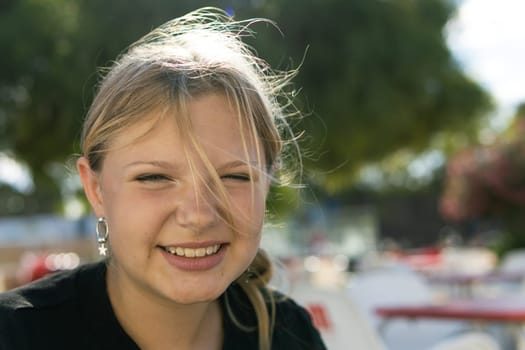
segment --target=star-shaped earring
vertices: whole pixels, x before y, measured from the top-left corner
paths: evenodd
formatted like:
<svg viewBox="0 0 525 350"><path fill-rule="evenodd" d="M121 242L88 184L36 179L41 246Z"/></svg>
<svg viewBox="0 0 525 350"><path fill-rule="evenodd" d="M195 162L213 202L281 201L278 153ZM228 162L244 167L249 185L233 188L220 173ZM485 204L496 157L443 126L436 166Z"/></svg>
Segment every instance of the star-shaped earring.
<svg viewBox="0 0 525 350"><path fill-rule="evenodd" d="M104 243L100 243L102 244L99 244L98 250L100 255L105 256L107 255L107 248Z"/></svg>

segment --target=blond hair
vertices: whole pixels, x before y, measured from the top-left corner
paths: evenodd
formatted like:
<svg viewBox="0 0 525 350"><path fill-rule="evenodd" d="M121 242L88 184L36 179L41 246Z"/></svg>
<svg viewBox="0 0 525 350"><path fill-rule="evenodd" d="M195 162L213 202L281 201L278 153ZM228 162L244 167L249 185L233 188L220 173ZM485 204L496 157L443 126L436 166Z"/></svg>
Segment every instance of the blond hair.
<svg viewBox="0 0 525 350"><path fill-rule="evenodd" d="M181 133L194 148L218 185L214 187L214 193L225 205L222 211L227 221L232 222L227 199L219 179L198 143L191 133L191 121L187 118L186 107L191 99L207 94L216 93L225 95L236 110L240 128L249 134L241 140L246 151L249 140L258 140L256 147L259 163L264 160L266 172L273 175L280 159L284 143L281 134L291 132L285 120L287 107L293 106L285 90L294 72L275 72L242 41L243 35L253 35L249 25L257 20L235 21L220 9L204 8L168 22L143 37L133 44L115 62L103 79L86 117L81 137L82 154L87 158L92 169L98 171L115 135L138 122L150 111L160 111L159 118L177 114L176 123ZM259 348L263 350L270 349L274 319L274 302L265 290L272 275L271 261L260 248L249 269L235 281L246 293L256 312L259 337ZM238 326L245 329L232 313L230 307L226 304L229 315Z"/></svg>

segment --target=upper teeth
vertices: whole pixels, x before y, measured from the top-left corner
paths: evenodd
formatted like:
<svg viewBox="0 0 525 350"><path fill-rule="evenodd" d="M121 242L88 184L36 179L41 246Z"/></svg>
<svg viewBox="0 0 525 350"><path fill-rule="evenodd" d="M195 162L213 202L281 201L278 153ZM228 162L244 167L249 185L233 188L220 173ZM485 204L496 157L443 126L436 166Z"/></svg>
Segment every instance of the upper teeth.
<svg viewBox="0 0 525 350"><path fill-rule="evenodd" d="M164 250L171 254L181 256L192 258L198 257L202 257L214 254L219 250L221 244L217 244L212 246L204 247L193 249L195 248L169 247L164 247Z"/></svg>

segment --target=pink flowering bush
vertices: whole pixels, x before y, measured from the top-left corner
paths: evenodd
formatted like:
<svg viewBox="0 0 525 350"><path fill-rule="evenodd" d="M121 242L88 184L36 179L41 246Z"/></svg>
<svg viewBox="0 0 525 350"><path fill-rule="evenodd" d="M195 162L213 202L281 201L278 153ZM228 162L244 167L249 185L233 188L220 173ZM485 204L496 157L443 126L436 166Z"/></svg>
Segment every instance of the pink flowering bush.
<svg viewBox="0 0 525 350"><path fill-rule="evenodd" d="M444 188L440 202L440 210L444 218L458 222L472 219L490 217L500 217L525 207L525 141L518 140L514 142L466 149L454 156L448 163Z"/></svg>
<svg viewBox="0 0 525 350"><path fill-rule="evenodd" d="M444 219L453 222L462 222L480 219L494 219L502 223L504 233L512 238L516 245L525 246L525 116L519 114L512 128L513 135L504 141L500 141L488 146L481 146L464 149L452 157L447 164L444 186L439 205L440 212Z"/></svg>

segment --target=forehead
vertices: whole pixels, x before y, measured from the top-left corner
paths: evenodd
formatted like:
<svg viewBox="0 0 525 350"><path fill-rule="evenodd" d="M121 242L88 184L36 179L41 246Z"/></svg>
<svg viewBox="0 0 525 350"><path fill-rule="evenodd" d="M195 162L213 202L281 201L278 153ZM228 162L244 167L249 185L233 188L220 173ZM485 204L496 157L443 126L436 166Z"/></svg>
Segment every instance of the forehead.
<svg viewBox="0 0 525 350"><path fill-rule="evenodd" d="M145 152L156 152L167 153L172 152L176 149L190 151L200 147L208 154L216 154L220 153L243 158L252 158L257 153L255 149L259 144L245 121L241 120L246 116L239 116L237 110L225 96L217 94L209 94L190 100L184 110L169 107L152 111L143 115L134 123L126 127L118 133L113 140L110 150L131 149L135 152L140 152L140 148L146 148Z"/></svg>

